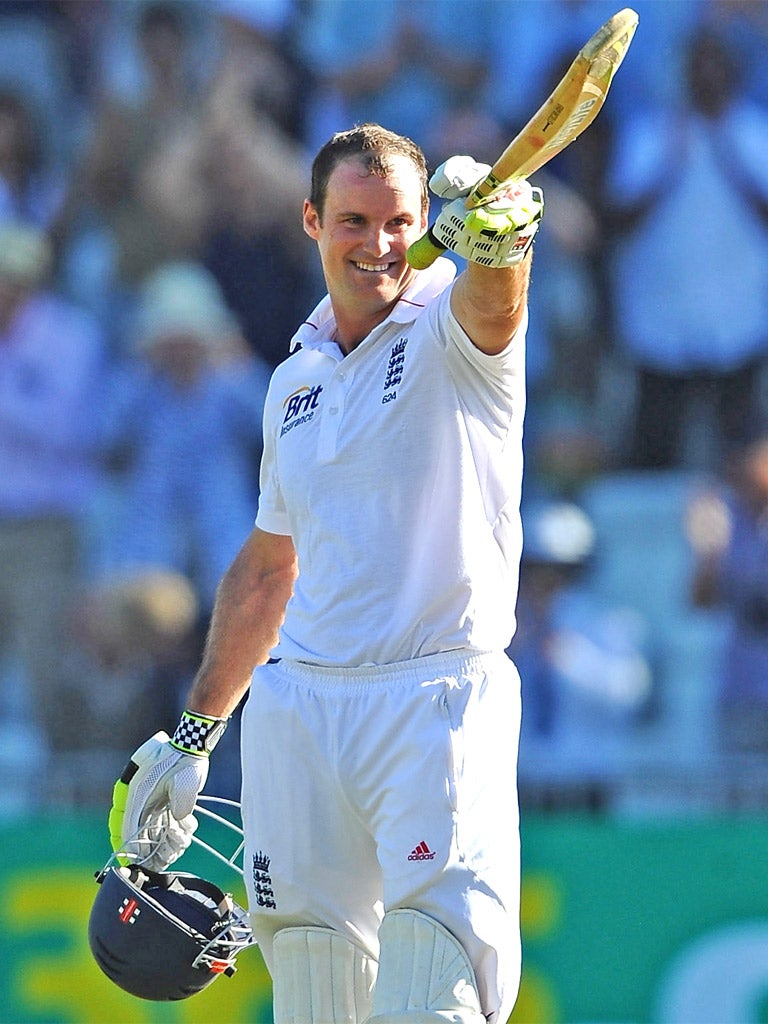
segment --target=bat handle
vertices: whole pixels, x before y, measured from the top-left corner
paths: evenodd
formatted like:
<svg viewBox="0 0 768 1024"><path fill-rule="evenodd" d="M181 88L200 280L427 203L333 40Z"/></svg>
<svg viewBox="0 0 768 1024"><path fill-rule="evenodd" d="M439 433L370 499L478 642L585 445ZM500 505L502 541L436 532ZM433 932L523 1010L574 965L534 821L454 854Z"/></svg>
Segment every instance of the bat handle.
<svg viewBox="0 0 768 1024"><path fill-rule="evenodd" d="M434 236L430 228L426 233L410 246L406 253L406 259L413 268L420 270L428 268L447 249Z"/></svg>
<svg viewBox="0 0 768 1024"><path fill-rule="evenodd" d="M406 253L407 262L413 267L420 270L428 268L446 249L434 235L430 227L425 234L409 247ZM468 209L483 203L487 197L493 197L493 193L504 183L491 172L488 176L476 185L470 194L465 200L465 204Z"/></svg>

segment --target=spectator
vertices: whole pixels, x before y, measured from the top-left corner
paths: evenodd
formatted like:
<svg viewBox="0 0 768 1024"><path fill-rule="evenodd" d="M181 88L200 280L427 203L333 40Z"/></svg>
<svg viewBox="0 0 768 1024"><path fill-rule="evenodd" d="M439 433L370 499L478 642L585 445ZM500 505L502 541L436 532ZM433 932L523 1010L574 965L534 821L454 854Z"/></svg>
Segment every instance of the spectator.
<svg viewBox="0 0 768 1024"><path fill-rule="evenodd" d="M220 42L220 52L214 74L213 91L222 105L239 104L245 97L252 111L266 118L295 143L302 144L305 131L305 108L308 101L307 74L296 52L292 41L295 35L295 20L299 5L293 0L218 0L211 9L215 15L214 29Z"/></svg>
<svg viewBox="0 0 768 1024"><path fill-rule="evenodd" d="M149 208L159 213L161 223L177 225L176 234L187 239L189 247L215 276L253 352L273 366L285 358L295 326L297 308L310 307L322 292L315 255L296 215L308 191L309 175L305 150L283 126L285 113L278 102L283 78L286 96L290 94L292 69L278 49L276 33L256 17L271 10L273 5L247 5L229 2L217 8L224 44L208 85L199 116L159 152L145 178ZM277 95L263 89L266 75ZM253 16L245 25L243 7ZM286 5L277 3L277 14Z"/></svg>
<svg viewBox="0 0 768 1024"><path fill-rule="evenodd" d="M180 0L135 0L135 2L101 5L97 16L87 5L84 17L69 16L76 24L69 34L78 36L76 44L81 51L87 48L91 55L89 94L93 103L114 102L125 108L136 109L150 102L153 94L157 92L158 78L173 79L183 91L195 94L201 90L210 72L213 46L211 4L208 0L192 5Z"/></svg>
<svg viewBox="0 0 768 1024"><path fill-rule="evenodd" d="M248 353L213 278L197 263L185 262L164 265L151 275L141 290L135 333L135 352L119 368L105 401L101 446L108 464L115 475L121 500L103 560L105 568L128 570L160 568L189 576L195 585L203 618L211 608L217 583L251 527L256 509L256 479L261 440L261 417L268 376L267 368Z"/></svg>
<svg viewBox="0 0 768 1024"><path fill-rule="evenodd" d="M0 220L20 219L47 229L58 212L64 193L65 179L53 171L47 162L39 128L31 109L22 95L11 89L0 89Z"/></svg>
<svg viewBox="0 0 768 1024"><path fill-rule="evenodd" d="M637 381L637 404L627 462L638 468L664 468L684 464L688 457L683 445L698 405L704 405L714 427L712 444L701 461L712 467L725 450L744 443L746 430L762 416L757 385L768 347L768 168L765 158L768 114L746 98L740 87L737 62L715 33L701 28L690 39L686 54L687 95L680 110L647 109L622 124L610 178L610 215L616 235L613 288L617 329Z"/></svg>
<svg viewBox="0 0 768 1024"><path fill-rule="evenodd" d="M153 203L152 179L156 162L187 133L199 114L200 84L190 71L191 33L183 9L171 3L149 3L142 5L135 25L146 83L137 93L116 94L107 89L94 101L92 132L71 174L67 197L56 225L56 236L64 253L64 280L70 293L100 316L106 329L113 331L112 343L116 348L124 341L118 329L145 275L169 259L186 258L195 248L197 237L188 230L189 218L168 217L164 204ZM187 189L183 200L191 211L201 202L200 193Z"/></svg>
<svg viewBox="0 0 768 1024"><path fill-rule="evenodd" d="M583 404L550 393L546 400L534 405L528 414L530 423L525 440L526 466L524 482L526 500L544 501L561 499L577 502L585 486L611 468L606 445L595 430L591 409Z"/></svg>
<svg viewBox="0 0 768 1024"><path fill-rule="evenodd" d="M73 741L73 723L62 699L65 613L81 572L81 528L96 486L91 409L102 369L103 341L91 318L43 286L52 256L45 234L29 224L7 223L0 224L0 562L0 664L6 656L20 657L43 741L54 752L68 749Z"/></svg>
<svg viewBox="0 0 768 1024"><path fill-rule="evenodd" d="M67 165L76 139L80 112L66 49L65 37L69 20L60 9L64 5L48 0L32 3L15 0L6 0L0 7L0 85L23 97L36 122L40 124L45 151L46 163L59 169Z"/></svg>
<svg viewBox="0 0 768 1024"><path fill-rule="evenodd" d="M73 640L63 666L68 681L61 698L70 721L79 723L66 756L58 757L48 774L49 795L60 802L95 806L110 798L115 775L123 767L125 746L141 742L146 716L160 709L159 722L170 729L179 713L179 695L188 687L198 656L198 602L191 582L179 574L161 570L143 570L131 573L118 573L86 582L76 590L71 603L69 625Z"/></svg>
<svg viewBox="0 0 768 1024"><path fill-rule="evenodd" d="M719 720L723 749L727 753L768 753L768 531L768 435L763 434L743 448L733 460L720 485L698 495L691 505L687 521L689 538L697 560L691 583L691 599L696 607L720 610L727 616L728 630L719 670Z"/></svg>
<svg viewBox="0 0 768 1024"><path fill-rule="evenodd" d="M591 521L576 503L555 500L527 505L523 517L525 539L517 611L517 631L508 652L520 669L523 691L523 713L519 762L521 800L551 809L566 806L603 810L610 806L618 770L637 714L650 692L651 674L645 651L644 623L633 610L605 606L589 591L588 568L594 552L594 533Z"/></svg>
<svg viewBox="0 0 768 1024"><path fill-rule="evenodd" d="M287 356L289 341L295 331L296 309L311 308L323 292L314 253L296 214L309 188L308 162L303 144L302 78L295 62L286 56L283 45L290 9L283 0L260 5L241 0L229 0L217 7L224 46L208 95L207 114L196 139L197 160L189 166L199 166L207 196L204 220L201 224L201 259L218 281L251 349L274 367Z"/></svg>
<svg viewBox="0 0 768 1024"><path fill-rule="evenodd" d="M414 139L423 140L428 159L433 165L450 154L444 148L443 133L451 117L459 110L481 109L480 94L493 41L492 13L483 4L468 4L460 0L411 0L407 3L361 4L354 0L324 0L310 6L301 30L301 54L318 82L306 140L312 150L343 123L374 121ZM471 151L477 159L496 156L471 148L473 139L461 151Z"/></svg>

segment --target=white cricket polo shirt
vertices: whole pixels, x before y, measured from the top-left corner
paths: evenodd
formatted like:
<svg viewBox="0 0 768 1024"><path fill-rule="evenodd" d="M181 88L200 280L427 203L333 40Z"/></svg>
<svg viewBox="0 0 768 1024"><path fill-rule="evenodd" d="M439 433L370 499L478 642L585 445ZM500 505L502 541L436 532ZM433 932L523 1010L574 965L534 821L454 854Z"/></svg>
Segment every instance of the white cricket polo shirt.
<svg viewBox="0 0 768 1024"><path fill-rule="evenodd" d="M512 636L522 538L519 510L522 470L525 323L504 352L491 357L476 350L448 308L455 264L442 257L404 293L389 317L346 357L332 339L335 329L329 298L323 300L293 339L302 347L275 369L266 402L260 502L256 523L264 531L292 536L298 557L299 574L274 655L324 665L384 664L461 648L483 652L504 649Z"/></svg>

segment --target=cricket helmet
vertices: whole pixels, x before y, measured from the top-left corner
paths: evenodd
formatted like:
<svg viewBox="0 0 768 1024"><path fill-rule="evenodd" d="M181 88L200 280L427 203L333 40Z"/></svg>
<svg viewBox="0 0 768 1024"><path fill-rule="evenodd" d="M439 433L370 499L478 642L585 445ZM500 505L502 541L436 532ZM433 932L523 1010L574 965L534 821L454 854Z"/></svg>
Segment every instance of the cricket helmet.
<svg viewBox="0 0 768 1024"><path fill-rule="evenodd" d="M234 975L236 955L254 942L246 911L227 893L211 882L189 873L150 870L138 863L127 862L123 851L117 851L97 875L98 891L91 909L88 926L88 939L93 956L104 973L118 986L134 996L148 1000L163 1001L185 999L203 990L222 974ZM240 874L233 857L228 859L206 844L198 842Z"/></svg>

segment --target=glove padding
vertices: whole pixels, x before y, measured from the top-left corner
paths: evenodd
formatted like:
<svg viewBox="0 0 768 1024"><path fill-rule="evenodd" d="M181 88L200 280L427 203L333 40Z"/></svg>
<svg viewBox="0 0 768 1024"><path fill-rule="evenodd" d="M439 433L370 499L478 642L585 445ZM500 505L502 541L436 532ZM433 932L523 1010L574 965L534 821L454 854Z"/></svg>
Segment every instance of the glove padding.
<svg viewBox="0 0 768 1024"><path fill-rule="evenodd" d="M491 165L477 162L472 157L463 155L456 155L443 162L436 170L429 181L429 188L436 195L444 199L452 200L467 196L477 184L485 178L491 170Z"/></svg>
<svg viewBox="0 0 768 1024"><path fill-rule="evenodd" d="M172 740L164 731L156 733L134 753L113 790L113 801L109 816L109 831L113 850L121 852L120 862L137 862L152 870L162 871L181 856L190 844L198 823L193 812L198 795L205 785L209 767L209 754L224 731L226 719L210 719L185 712Z"/></svg>
<svg viewBox="0 0 768 1024"><path fill-rule="evenodd" d="M524 179L514 179L505 191L482 205L467 209L463 198L457 198L444 207L432 228L432 235L438 243L470 261L494 268L514 266L522 261L531 245L543 213L543 195L540 189L532 186Z"/></svg>

